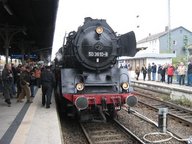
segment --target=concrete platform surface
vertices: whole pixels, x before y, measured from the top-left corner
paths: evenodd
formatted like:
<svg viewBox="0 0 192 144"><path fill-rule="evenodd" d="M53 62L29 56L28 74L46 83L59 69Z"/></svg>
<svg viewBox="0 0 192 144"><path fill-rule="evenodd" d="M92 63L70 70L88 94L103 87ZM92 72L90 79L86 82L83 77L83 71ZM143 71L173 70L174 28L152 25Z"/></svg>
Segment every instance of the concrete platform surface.
<svg viewBox="0 0 192 144"><path fill-rule="evenodd" d="M156 92L167 95L168 96L173 100L182 100L180 99L185 100L183 99L188 100L192 102L192 87L190 86L175 84L176 83L172 84L169 84L160 82L152 81L145 81L141 80L137 81L136 80L132 80L131 83L132 86L138 88L136 87L141 88L142 88L146 90Z"/></svg>
<svg viewBox="0 0 192 144"><path fill-rule="evenodd" d="M192 87L191 86L181 85L180 85L177 83L168 84L167 82L163 82L163 83L159 81L149 81L137 80L139 81L135 80L131 80L132 84L136 83L140 83L153 85L156 86L154 85L164 87L172 89L177 89L183 91L181 90L186 91L192 92Z"/></svg>
<svg viewBox="0 0 192 144"><path fill-rule="evenodd" d="M37 93L34 99L33 98L33 103L29 104L24 102L22 103L17 103L16 100L17 99L13 100L12 105L11 107L7 107L6 104L5 104L1 102L0 109L0 133L1 138L0 143L7 144L9 143L14 144L61 144L62 142L62 137L61 135L59 119L57 114L56 109L54 98L52 96L52 101L51 108L47 109L44 107L42 107L41 100L41 89L38 89ZM17 126L16 131L12 133L12 131L14 130L9 130L11 126L14 127L11 125L15 125ZM19 114L26 109L27 109L25 113L24 111L24 117L16 115ZM15 119L17 119L17 117L22 117L21 123L20 121ZM11 132L13 137L10 137ZM5 136L5 133L7 133L7 136Z"/></svg>
<svg viewBox="0 0 192 144"><path fill-rule="evenodd" d="M13 132L14 133L17 129L19 122L17 121L14 122L15 119L24 106L25 103L18 103L16 102L16 98L12 98L11 100L12 104L11 107L8 107L6 103L5 104L4 99L2 93L0 93L0 144L3 138L4 139L8 139L7 136L12 137L13 137L13 134L9 132Z"/></svg>

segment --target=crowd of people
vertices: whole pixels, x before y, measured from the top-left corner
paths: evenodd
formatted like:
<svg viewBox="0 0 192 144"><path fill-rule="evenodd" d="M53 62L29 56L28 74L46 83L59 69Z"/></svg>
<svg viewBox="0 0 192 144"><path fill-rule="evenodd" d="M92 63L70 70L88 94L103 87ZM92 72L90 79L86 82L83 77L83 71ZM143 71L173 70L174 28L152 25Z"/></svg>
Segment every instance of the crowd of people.
<svg viewBox="0 0 192 144"><path fill-rule="evenodd" d="M26 96L26 102L28 103L32 103L35 96L35 89L38 88L42 87L42 105L45 106L46 104L46 108L50 108L52 92L53 89L55 84L55 78L50 66L45 66L33 64L28 64L15 66L14 64L5 64L4 68L2 72L2 78L3 94L5 101L8 105L10 108L11 104L11 98L15 97L17 98L17 102L23 102Z"/></svg>
<svg viewBox="0 0 192 144"><path fill-rule="evenodd" d="M141 72L143 74L143 78L144 82L146 79L146 75L148 76L148 80L151 81L156 81L166 82L169 84L173 83L173 78L175 75L176 79L176 80L179 84L180 85L185 85L192 86L192 59L188 64L186 67L183 62L181 62L176 66L171 65L173 64L167 64L161 65L159 64L158 66L154 63L153 62L151 66L150 62L146 68L145 64L144 64L141 69L139 65L136 66L135 71L135 75L136 80L139 80L139 76ZM185 83L185 78L187 81L187 83ZM157 80L156 79L157 77Z"/></svg>
<svg viewBox="0 0 192 144"><path fill-rule="evenodd" d="M8 105L9 106L11 106L11 98L15 97L17 98L17 102L23 102L26 96L27 101L25 102L30 103L32 103L35 96L35 88L39 88L42 87L42 106L46 106L46 108L50 108L52 92L56 82L55 78L50 66L37 65L33 64L33 65L28 64L15 66L14 64L5 64L4 68L2 72L2 78L3 94L5 101ZM183 62L181 62L176 66L175 67L171 64L158 65L158 66L154 63L150 64L150 62L147 67L145 64L141 67L138 64L135 69L135 76L136 80L139 80L140 73L142 73L143 77L144 82L145 81L147 76L147 80L166 82L169 84L173 83L173 77L175 76L176 81L181 85L185 85L192 86L192 59L188 64L186 67ZM126 65L128 70L132 69L131 68L131 65ZM185 79L187 79L187 83L185 83ZM121 64L120 68L124 67Z"/></svg>

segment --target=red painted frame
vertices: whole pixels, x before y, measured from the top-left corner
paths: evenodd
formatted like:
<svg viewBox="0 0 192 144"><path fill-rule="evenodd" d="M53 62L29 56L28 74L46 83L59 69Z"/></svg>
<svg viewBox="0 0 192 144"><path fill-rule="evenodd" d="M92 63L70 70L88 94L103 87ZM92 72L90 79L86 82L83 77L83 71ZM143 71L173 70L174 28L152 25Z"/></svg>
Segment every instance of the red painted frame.
<svg viewBox="0 0 192 144"><path fill-rule="evenodd" d="M116 93L117 94L111 93L112 94L109 93L105 94L63 94L63 97L67 99L74 104L75 100L80 96L83 96L87 98L88 99L89 105L94 105L92 104L101 105L101 102L104 97L106 99L106 103L109 104L113 104L114 102L116 103L118 102L119 104L119 99L120 99L122 104L125 104L125 101L128 96L132 96L135 94L129 93L120 93L122 94Z"/></svg>

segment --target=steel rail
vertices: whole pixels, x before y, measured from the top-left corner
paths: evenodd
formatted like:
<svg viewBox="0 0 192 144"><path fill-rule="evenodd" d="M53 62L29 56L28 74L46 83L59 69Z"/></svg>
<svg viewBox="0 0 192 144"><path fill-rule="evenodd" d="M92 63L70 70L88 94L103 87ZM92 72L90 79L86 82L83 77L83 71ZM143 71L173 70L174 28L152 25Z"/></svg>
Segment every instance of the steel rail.
<svg viewBox="0 0 192 144"><path fill-rule="evenodd" d="M151 104L140 100L138 100L138 103L140 103L147 106L148 107L149 107L156 110L157 112L159 107L166 107L171 111L168 111L168 116L174 119L176 119L181 122L183 122L189 126L192 126L192 110L190 110L172 103L163 101L156 98L153 98L137 92L138 95L142 96L151 100L153 100L159 103L154 105L149 105Z"/></svg>
<svg viewBox="0 0 192 144"><path fill-rule="evenodd" d="M89 144L100 143L122 143L126 142L130 140L134 140L134 142L141 144L146 144L143 141L127 128L117 120L113 119L106 123L100 123L102 126L103 124L105 125L109 124L113 126L111 127L115 129L114 130L108 129L106 129L103 125L103 129L101 130L97 130L93 128L91 128L95 130L93 131L88 132L90 131L83 125L86 123L80 123L80 126ZM118 139L112 139L115 137L120 138ZM106 135L105 131L106 131L110 132L108 133ZM124 139L127 138L129 137L132 139ZM98 140L93 140L96 139ZM118 132L119 130L119 134ZM104 132L105 134L103 134ZM105 139L106 138L108 139Z"/></svg>

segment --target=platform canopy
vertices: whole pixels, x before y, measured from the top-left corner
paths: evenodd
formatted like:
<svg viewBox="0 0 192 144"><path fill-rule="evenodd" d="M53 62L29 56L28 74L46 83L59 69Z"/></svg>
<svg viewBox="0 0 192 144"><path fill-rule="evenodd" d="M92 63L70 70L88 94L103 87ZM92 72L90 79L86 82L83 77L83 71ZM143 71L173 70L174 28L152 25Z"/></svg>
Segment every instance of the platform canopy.
<svg viewBox="0 0 192 144"><path fill-rule="evenodd" d="M9 57L13 54L21 54L21 52L29 54L34 53L38 54L40 53L44 54L44 51L48 51L49 54L51 54L52 44L53 40L53 36L55 25L56 14L59 0L0 0L0 55L6 55L5 47L9 47Z"/></svg>

